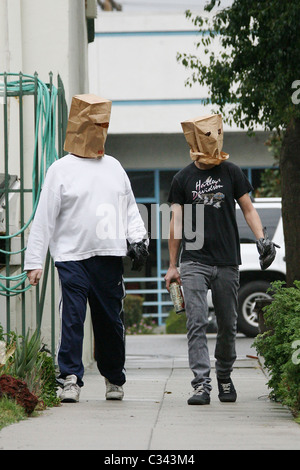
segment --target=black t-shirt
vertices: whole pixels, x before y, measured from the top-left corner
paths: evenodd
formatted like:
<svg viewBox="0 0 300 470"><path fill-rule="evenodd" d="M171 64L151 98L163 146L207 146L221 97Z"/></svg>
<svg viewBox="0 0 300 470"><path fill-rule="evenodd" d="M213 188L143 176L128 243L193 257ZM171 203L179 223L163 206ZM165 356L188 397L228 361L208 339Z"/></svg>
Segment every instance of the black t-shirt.
<svg viewBox="0 0 300 470"><path fill-rule="evenodd" d="M185 230L183 230L181 261L191 260L210 265L241 265L239 236L237 227L235 209L236 201L245 194L253 190L252 186L240 168L231 162L226 161L207 170L201 170L193 162L178 172L173 179L168 199L168 203L177 203L181 205L192 204L193 217L191 230L195 233L196 226L195 209L196 204L204 204L204 242L202 249L186 249L186 243L194 241L185 238Z"/></svg>

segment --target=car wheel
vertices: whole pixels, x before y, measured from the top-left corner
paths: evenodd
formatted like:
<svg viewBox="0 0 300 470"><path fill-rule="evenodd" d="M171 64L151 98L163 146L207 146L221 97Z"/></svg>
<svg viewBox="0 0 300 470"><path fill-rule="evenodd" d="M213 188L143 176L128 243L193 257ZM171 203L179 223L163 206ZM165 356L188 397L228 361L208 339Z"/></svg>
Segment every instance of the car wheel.
<svg viewBox="0 0 300 470"><path fill-rule="evenodd" d="M266 292L270 286L270 283L266 281L254 281L243 285L240 287L238 295L238 316L237 327L238 331L244 334L248 337L255 337L259 333L258 326L258 316L254 309L256 301L260 299L271 298L271 296Z"/></svg>

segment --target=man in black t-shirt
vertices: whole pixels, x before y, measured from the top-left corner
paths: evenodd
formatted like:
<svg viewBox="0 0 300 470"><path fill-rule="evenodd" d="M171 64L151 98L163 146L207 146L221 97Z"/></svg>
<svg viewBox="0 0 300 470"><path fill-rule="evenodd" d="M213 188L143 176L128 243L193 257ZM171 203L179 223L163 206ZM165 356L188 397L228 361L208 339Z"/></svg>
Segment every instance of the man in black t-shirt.
<svg viewBox="0 0 300 470"><path fill-rule="evenodd" d="M168 291L171 280L177 280L183 287L187 319L189 363L194 376L192 383L194 391L187 404L209 404L211 387L209 352L207 346L206 329L208 321L207 291L211 289L218 328L215 352L219 397L221 401L236 401L236 391L230 377L236 356L235 348L238 292L239 284L240 245L235 213L235 205L237 201L249 226L258 240L264 238L264 232L260 218L250 199L249 193L253 188L239 167L227 161L228 155L221 151L223 140L222 118L219 114L186 121L181 124L191 150L190 155L194 161L175 175L171 187L168 200L172 205L169 245L170 264L165 278ZM196 249L192 246L195 240L188 240L183 223L187 205L192 205L192 234L202 232L203 246ZM196 214L198 204L202 204L204 209L204 225L197 227L198 220ZM180 275L177 267L177 263L180 247Z"/></svg>

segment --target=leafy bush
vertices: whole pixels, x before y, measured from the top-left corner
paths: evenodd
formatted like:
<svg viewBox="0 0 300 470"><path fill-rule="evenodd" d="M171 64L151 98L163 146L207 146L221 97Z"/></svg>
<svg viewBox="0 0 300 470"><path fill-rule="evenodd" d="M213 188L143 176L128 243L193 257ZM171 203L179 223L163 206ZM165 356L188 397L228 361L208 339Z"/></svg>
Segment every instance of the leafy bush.
<svg viewBox="0 0 300 470"><path fill-rule="evenodd" d="M175 310L174 309L170 311L168 316L166 320L166 333L169 334L184 334L187 332L186 323L186 316L183 312L183 314L176 314Z"/></svg>
<svg viewBox="0 0 300 470"><path fill-rule="evenodd" d="M130 294L125 297L124 302L123 311L124 309L124 314L125 328L132 327L133 325L137 325L141 322L143 315L143 297L136 295Z"/></svg>
<svg viewBox="0 0 300 470"><path fill-rule="evenodd" d="M41 385L41 389L40 398L46 407L56 406L61 402L57 395L58 384L56 380L55 366L52 358L46 350L39 352L42 364L42 368L40 378Z"/></svg>
<svg viewBox="0 0 300 470"><path fill-rule="evenodd" d="M269 373L270 379L267 386L271 389L270 397L289 407L295 416L300 415L300 281L295 281L294 286L289 288L284 287L285 282L279 281L275 281L269 290L272 294L273 299L272 303L264 308L264 317L266 326L270 329L264 333L257 336L253 344L256 348L258 352L264 359L264 365Z"/></svg>
<svg viewBox="0 0 300 470"><path fill-rule="evenodd" d="M142 318L139 322L139 323L134 324L126 329L126 334L132 335L141 334L153 334L156 327L156 322L150 318Z"/></svg>
<svg viewBox="0 0 300 470"><path fill-rule="evenodd" d="M152 334L156 326L155 321L151 318L143 318L143 304L144 298L138 295L129 294L125 297L123 311L124 309L124 319L126 334L132 335L137 334Z"/></svg>

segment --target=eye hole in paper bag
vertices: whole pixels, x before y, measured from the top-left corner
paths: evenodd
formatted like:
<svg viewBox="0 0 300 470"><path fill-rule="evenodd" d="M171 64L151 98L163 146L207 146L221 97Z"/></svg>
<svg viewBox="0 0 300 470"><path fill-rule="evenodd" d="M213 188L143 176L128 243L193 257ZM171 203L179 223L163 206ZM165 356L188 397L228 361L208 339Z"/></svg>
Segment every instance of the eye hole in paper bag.
<svg viewBox="0 0 300 470"><path fill-rule="evenodd" d="M103 128L107 128L109 127L109 123L107 122L103 123L95 123L95 125Z"/></svg>

